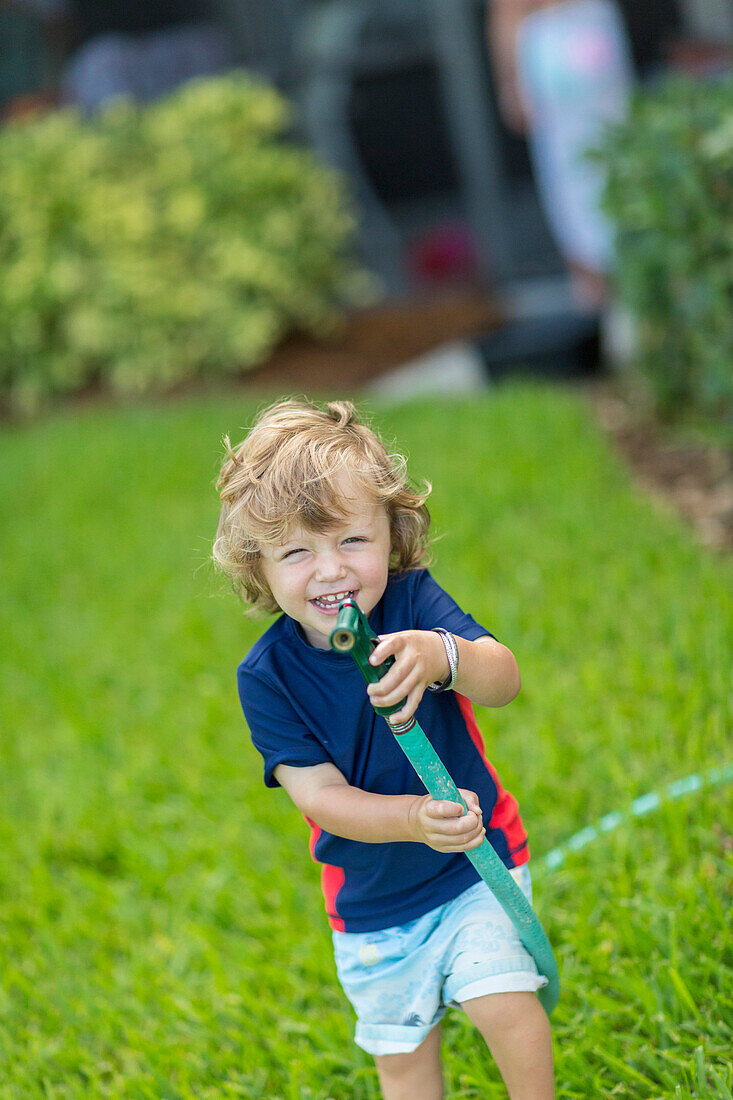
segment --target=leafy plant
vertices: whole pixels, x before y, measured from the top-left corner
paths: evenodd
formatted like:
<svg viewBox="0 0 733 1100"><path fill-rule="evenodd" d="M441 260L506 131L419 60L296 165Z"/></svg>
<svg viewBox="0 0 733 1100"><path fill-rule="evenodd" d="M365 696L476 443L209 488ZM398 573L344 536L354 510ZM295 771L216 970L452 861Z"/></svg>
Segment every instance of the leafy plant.
<svg viewBox="0 0 733 1100"><path fill-rule="evenodd" d="M733 415L733 78L706 83L677 78L635 96L627 121L610 130L599 156L608 173L605 208L617 227L616 278L620 297L636 321L638 370L659 410L667 414L690 409L725 418Z"/></svg>
<svg viewBox="0 0 733 1100"><path fill-rule="evenodd" d="M338 303L356 275L346 254L353 227L340 178L284 138L290 107L275 90L240 74L188 83L170 97L144 107L118 100L93 122L68 109L0 133L0 397L15 410L32 410L48 396L76 390L94 381L122 393L161 390L195 375L235 373L262 361L288 330L325 333L336 319Z"/></svg>

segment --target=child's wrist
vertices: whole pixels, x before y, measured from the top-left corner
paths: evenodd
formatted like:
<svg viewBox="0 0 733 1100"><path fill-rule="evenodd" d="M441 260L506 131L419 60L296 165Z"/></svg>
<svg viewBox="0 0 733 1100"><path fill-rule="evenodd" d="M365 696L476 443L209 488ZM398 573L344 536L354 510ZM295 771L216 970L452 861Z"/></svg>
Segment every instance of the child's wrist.
<svg viewBox="0 0 733 1100"><path fill-rule="evenodd" d="M429 678L426 685L429 691L436 692L445 690L454 686L458 668L458 652L457 645L453 636L441 628L436 628L430 631L435 640L434 647L436 659L433 669L437 674Z"/></svg>
<svg viewBox="0 0 733 1100"><path fill-rule="evenodd" d="M422 840L422 833L419 822L419 806L424 796L415 796L407 809L407 819L408 833L412 841L419 842Z"/></svg>
<svg viewBox="0 0 733 1100"><path fill-rule="evenodd" d="M443 669L444 658L445 656L441 642L437 635L431 630L425 630L424 633L426 643L428 647L426 655L426 659L424 672L425 684L441 676ZM435 645L437 640L438 646Z"/></svg>

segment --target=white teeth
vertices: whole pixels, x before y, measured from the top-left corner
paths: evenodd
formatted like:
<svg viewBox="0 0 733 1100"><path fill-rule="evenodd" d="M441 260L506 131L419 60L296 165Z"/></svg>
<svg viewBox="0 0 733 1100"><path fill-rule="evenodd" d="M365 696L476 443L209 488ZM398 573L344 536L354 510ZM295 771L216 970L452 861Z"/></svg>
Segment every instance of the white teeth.
<svg viewBox="0 0 733 1100"><path fill-rule="evenodd" d="M321 596L315 598L315 602L321 603L332 604L340 602L353 594L349 590L341 593Z"/></svg>

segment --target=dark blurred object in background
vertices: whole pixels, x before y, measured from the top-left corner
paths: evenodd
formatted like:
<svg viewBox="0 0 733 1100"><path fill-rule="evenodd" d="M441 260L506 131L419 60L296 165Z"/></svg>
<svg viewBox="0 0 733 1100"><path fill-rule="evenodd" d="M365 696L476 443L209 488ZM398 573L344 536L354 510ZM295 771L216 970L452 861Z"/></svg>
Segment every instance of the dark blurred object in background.
<svg viewBox="0 0 733 1100"><path fill-rule="evenodd" d="M41 106L59 101L62 84L67 98L75 99L77 80L96 105L121 90L142 100L169 90L189 77L222 71L233 66L244 66L289 91L297 79L294 40L299 13L310 4L307 0L122 0L0 0L0 113L5 117L19 113L14 98L29 95ZM99 92L91 92L96 82Z"/></svg>
<svg viewBox="0 0 733 1100"><path fill-rule="evenodd" d="M677 0L616 0L628 34L637 75L643 81L667 65L670 46L685 29L680 5Z"/></svg>
<svg viewBox="0 0 733 1100"><path fill-rule="evenodd" d="M190 23L203 22L214 19L215 13L205 0L131 0L67 0L66 6L69 17L73 20L76 36L75 47L101 35L113 33L137 36Z"/></svg>
<svg viewBox="0 0 733 1100"><path fill-rule="evenodd" d="M47 101L54 101L56 97L52 79L53 59L56 51L52 29L57 25L63 0L58 5L54 0L44 3L40 0L22 0L18 3L0 0L0 117L10 114L23 114L33 109L34 102L40 109ZM19 100L16 107L11 106L14 100Z"/></svg>

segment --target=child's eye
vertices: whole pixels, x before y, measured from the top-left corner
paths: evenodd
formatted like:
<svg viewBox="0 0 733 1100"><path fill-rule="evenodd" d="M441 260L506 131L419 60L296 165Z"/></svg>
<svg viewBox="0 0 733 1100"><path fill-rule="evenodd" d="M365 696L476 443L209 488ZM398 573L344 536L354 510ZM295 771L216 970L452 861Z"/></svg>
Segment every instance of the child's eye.
<svg viewBox="0 0 733 1100"><path fill-rule="evenodd" d="M362 543L367 541L365 537L361 536L351 536L344 540L344 544L355 543Z"/></svg>
<svg viewBox="0 0 733 1100"><path fill-rule="evenodd" d="M289 550L282 556L281 561L287 560L295 555L301 554L306 552L305 548L294 548Z"/></svg>

